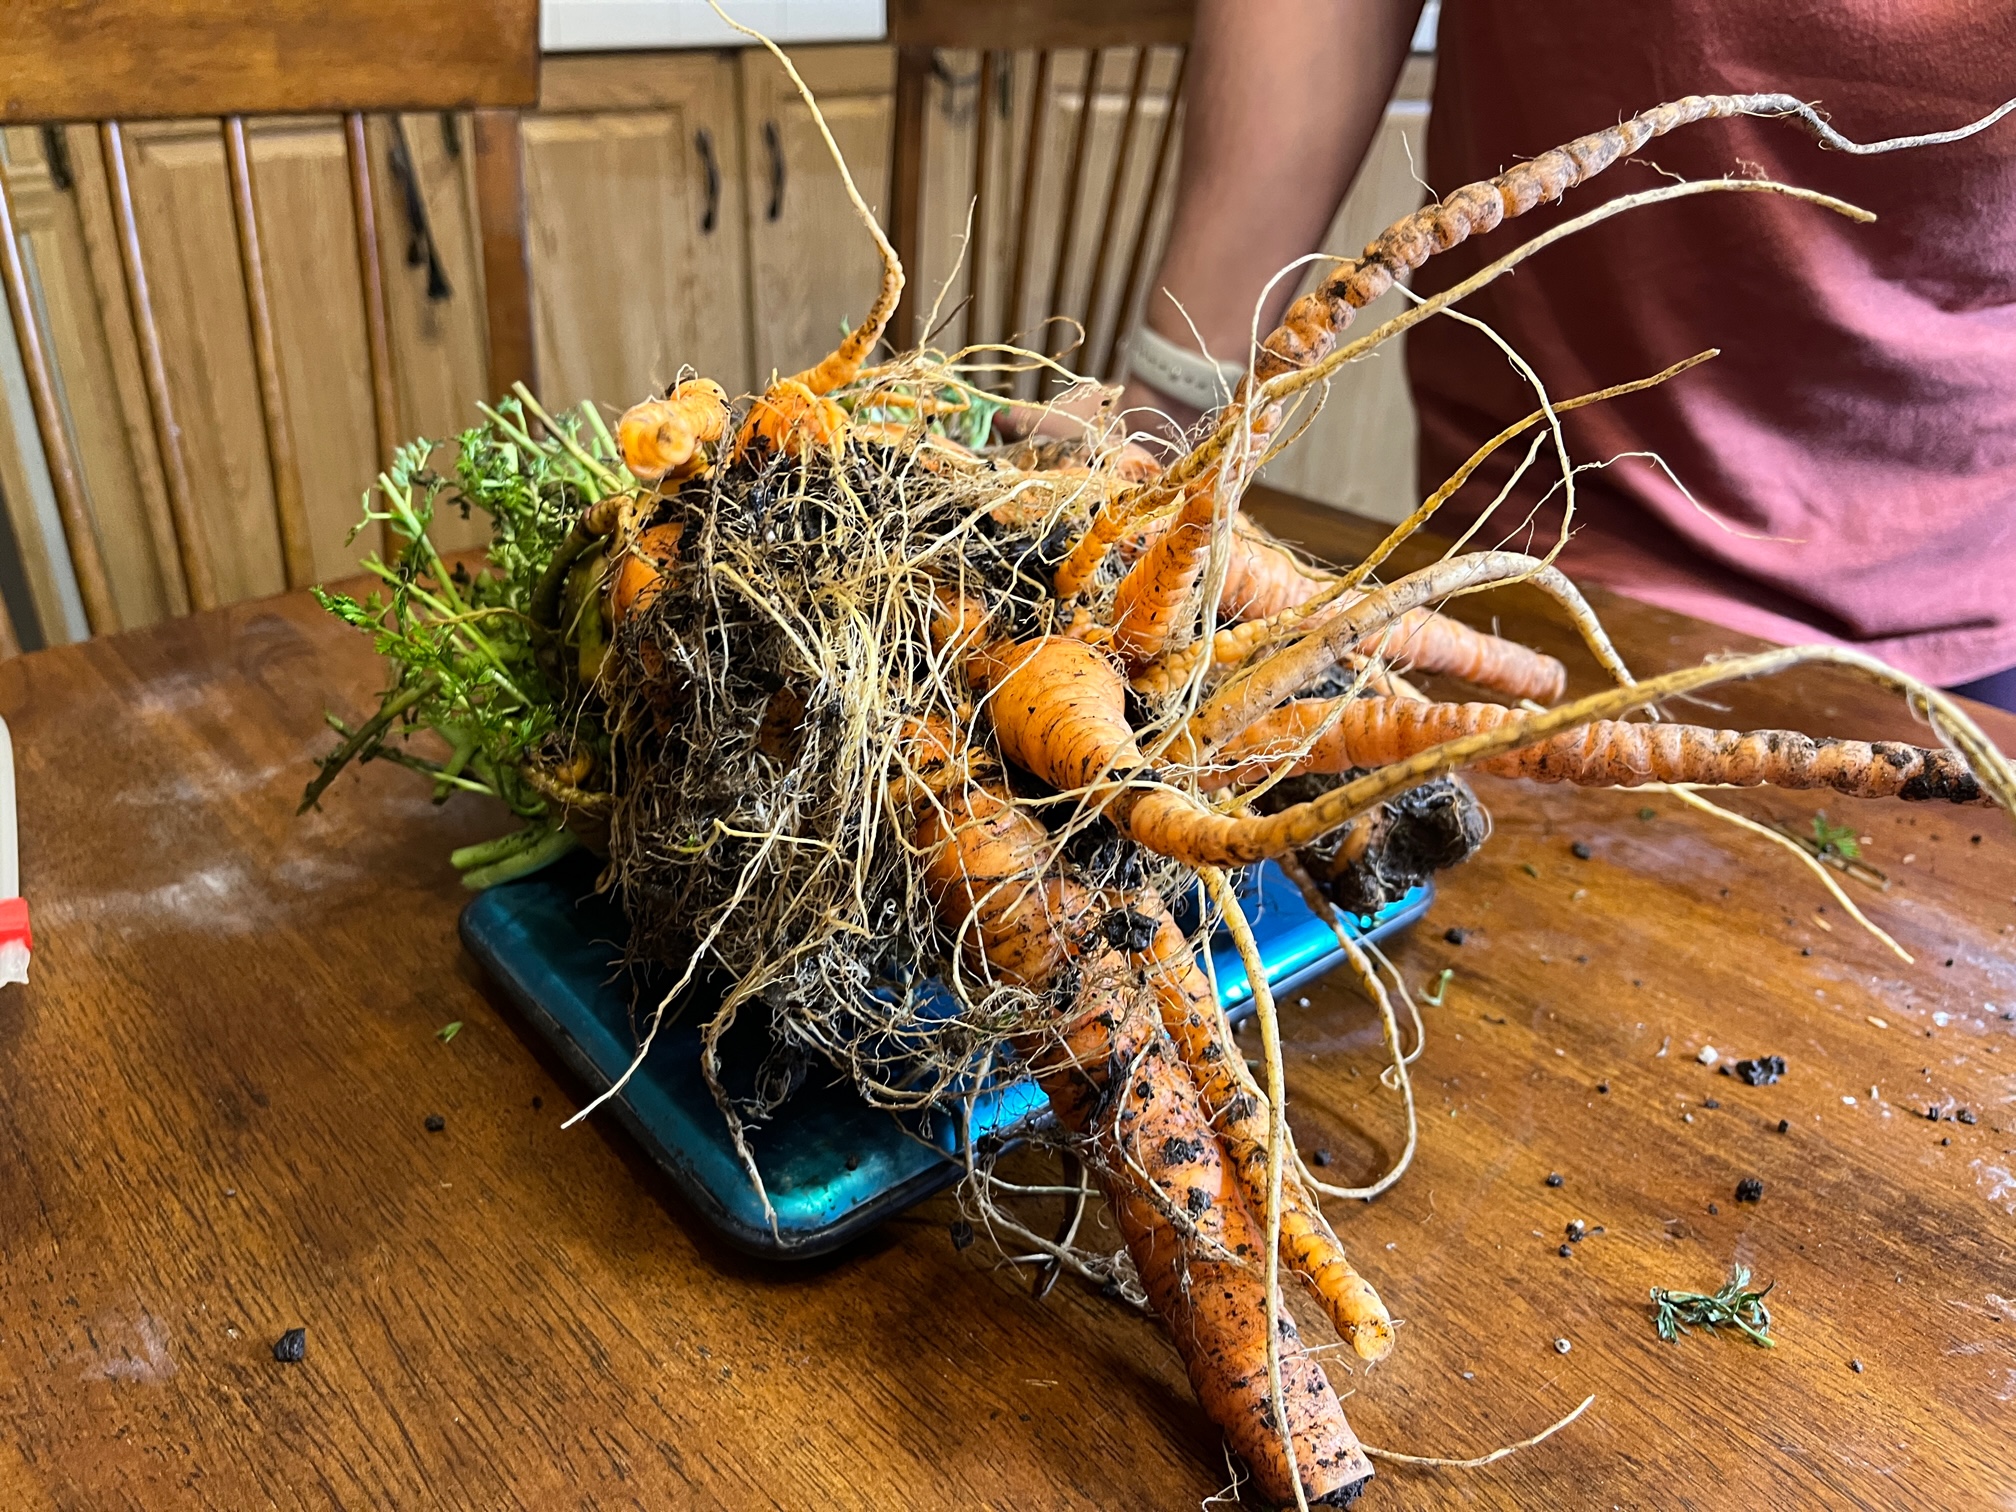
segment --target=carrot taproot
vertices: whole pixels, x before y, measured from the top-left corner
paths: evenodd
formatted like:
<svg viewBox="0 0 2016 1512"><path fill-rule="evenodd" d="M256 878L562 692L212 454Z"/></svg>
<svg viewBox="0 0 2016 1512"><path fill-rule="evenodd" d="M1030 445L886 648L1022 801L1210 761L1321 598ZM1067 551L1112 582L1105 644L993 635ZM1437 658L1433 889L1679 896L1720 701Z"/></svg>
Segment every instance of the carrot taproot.
<svg viewBox="0 0 2016 1512"><path fill-rule="evenodd" d="M1293 302L1257 352L1252 376L1262 383L1279 374L1311 365L1327 355L1356 312L1389 291L1397 279L1418 268L1430 257L1566 194L1656 138L1695 122L1744 115L1801 115L1814 125L1820 124L1809 108L1789 95L1694 95L1653 107L1625 121L1581 137L1518 164L1489 180L1465 185L1394 223L1369 243L1357 259L1342 264L1315 289Z"/></svg>
<svg viewBox="0 0 2016 1512"><path fill-rule="evenodd" d="M1265 1212L1267 1197L1267 1106L1264 1092L1253 1081L1190 944L1158 895L1146 892L1128 899L1127 910L1154 928L1147 948L1133 955L1145 965L1160 1008L1163 1027L1179 1051L1224 1146L1225 1157L1251 1212ZM1281 1257L1322 1305L1339 1334L1363 1360L1376 1361L1389 1354L1395 1340L1390 1315L1375 1290L1352 1265L1320 1207L1293 1171L1285 1172L1281 1208Z"/></svg>
<svg viewBox="0 0 2016 1512"><path fill-rule="evenodd" d="M1360 665L1373 656L1416 673L1449 676L1512 698L1552 704L1566 687L1566 667L1554 657L1428 609L1412 609L1402 614L1386 629L1366 637L1339 658L1339 664ZM1217 667L1236 667L1283 637L1275 622L1256 620L1219 630L1208 647L1200 642L1157 659L1130 679L1138 692L1167 695L1185 684L1207 652ZM1336 610L1324 610L1301 623L1312 631ZM1392 677L1391 665L1374 676Z"/></svg>
<svg viewBox="0 0 2016 1512"><path fill-rule="evenodd" d="M662 588L665 575L676 558L684 527L683 520L645 526L623 550L609 582L607 617L612 628L621 626L632 614L646 607Z"/></svg>
<svg viewBox="0 0 2016 1512"><path fill-rule="evenodd" d="M776 453L801 462L816 454L833 453L847 433L848 417L838 404L798 379L782 379L773 384L754 401L737 435L733 454L737 462L753 454Z"/></svg>
<svg viewBox="0 0 2016 1512"><path fill-rule="evenodd" d="M1372 1473L1330 1384L1289 1318L1272 1307L1257 1261L1265 1242L1155 1001L1124 954L1092 934L1074 941L1061 920L1083 920L1095 902L1089 890L1051 874L1052 842L1042 825L985 785L967 781L926 809L914 837L928 857L923 874L946 928L967 942L967 952L1013 981L1039 988L1076 978L1076 991L1054 1022L1020 1036L1018 1043L1061 1122L1089 1142L1092 1166L1117 1218L1149 1300L1174 1341L1201 1403L1276 1504L1293 1499L1298 1478L1304 1498L1316 1505L1348 1505ZM1291 1463L1268 1384L1269 1332L1278 1332Z"/></svg>
<svg viewBox="0 0 2016 1512"><path fill-rule="evenodd" d="M708 465L707 448L725 437L728 421L727 393L713 379L695 378L678 384L664 398L648 400L630 408L619 419L616 436L627 468L643 483L676 484L703 473Z"/></svg>
<svg viewBox="0 0 2016 1512"><path fill-rule="evenodd" d="M1431 256L1563 195L1656 138L1698 121L1745 115L1796 117L1830 145L1857 151L1885 151L1915 140L1864 146L1847 142L1803 102L1783 93L1688 97L1660 105L1523 162L1492 179L1465 185L1394 223L1314 289L1294 301L1255 352L1250 373L1241 379L1230 410L1243 412L1253 443L1263 443L1283 413L1279 401L1254 407L1252 400L1272 393L1275 379L1322 364L1357 314ZM1183 493L1222 464L1228 438L1224 425L1153 480L1105 501L1055 579L1060 595L1082 591L1108 547L1136 518ZM1997 118L1993 115L1938 140L1971 133Z"/></svg>
<svg viewBox="0 0 2016 1512"><path fill-rule="evenodd" d="M1858 797L1973 803L1987 800L1959 754L1898 743L1823 739L1783 730L1740 732L1669 723L1649 724L1604 720L1588 724L1480 762L1479 769L1500 776L1591 786L1633 786L1656 783L1823 788ZM1202 779L1211 787L1256 781L1288 762L1289 772L1339 772L1397 762L1455 738L1500 728L1519 714L1496 704L1437 704L1385 698L1297 700L1259 721L1221 749L1223 764Z"/></svg>
<svg viewBox="0 0 2016 1512"><path fill-rule="evenodd" d="M1213 692L1189 723L1190 734L1206 746L1224 739L1325 676L1340 658L1397 622L1410 611L1457 594L1515 581L1527 582L1562 606L1598 661L1620 685L1630 686L1633 680L1583 596L1563 574L1540 558L1516 552L1491 551L1446 558L1336 609L1263 660L1252 663Z"/></svg>
<svg viewBox="0 0 2016 1512"><path fill-rule="evenodd" d="M1500 709L1491 727L1459 735L1349 779L1320 796L1264 817L1217 813L1169 786L1122 794L1110 807L1133 838L1151 850L1196 864L1246 864L1299 849L1391 797L1430 778L1465 768L1585 725L1613 719L1662 699L1809 664L1830 664L1901 695L1927 714L1961 755L1975 785L2004 808L2016 814L2016 769L1951 697L1851 648L1818 645L1769 649L1672 671L1532 714ZM1910 774L1927 779L1920 795L1970 801L1957 770L1934 765Z"/></svg>

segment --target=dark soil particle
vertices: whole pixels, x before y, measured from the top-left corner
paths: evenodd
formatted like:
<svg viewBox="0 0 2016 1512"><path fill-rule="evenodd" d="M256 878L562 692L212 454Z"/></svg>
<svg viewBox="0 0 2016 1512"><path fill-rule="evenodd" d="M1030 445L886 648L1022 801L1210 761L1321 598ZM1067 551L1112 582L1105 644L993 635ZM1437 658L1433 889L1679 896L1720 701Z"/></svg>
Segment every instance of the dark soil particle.
<svg viewBox="0 0 2016 1512"><path fill-rule="evenodd" d="M1563 1186L1564 1178L1559 1172L1549 1173L1544 1182L1548 1187L1557 1188Z"/></svg>
<svg viewBox="0 0 2016 1512"><path fill-rule="evenodd" d="M1758 1086L1774 1084L1786 1074L1787 1064L1783 1056L1776 1055L1765 1056L1740 1060L1734 1063L1733 1073L1747 1085Z"/></svg>
<svg viewBox="0 0 2016 1512"><path fill-rule="evenodd" d="M445 1130L445 1118L438 1114L428 1114L424 1120L424 1126L427 1132L438 1133Z"/></svg>
<svg viewBox="0 0 2016 1512"><path fill-rule="evenodd" d="M962 1252L973 1244L976 1235L971 1225L964 1220L956 1220L949 1226L949 1236L954 1250Z"/></svg>
<svg viewBox="0 0 2016 1512"><path fill-rule="evenodd" d="M1789 1120L1785 1119L1781 1119L1777 1126L1777 1132L1782 1135L1789 1133L1790 1127Z"/></svg>
<svg viewBox="0 0 2016 1512"><path fill-rule="evenodd" d="M1452 927L1445 930L1443 937L1446 942L1450 944L1460 946L1464 944L1467 937L1467 931L1459 927Z"/></svg>
<svg viewBox="0 0 2016 1512"><path fill-rule="evenodd" d="M1566 1236L1572 1242L1578 1242L1585 1237L1587 1230L1585 1222L1580 1219L1570 1220L1566 1228Z"/></svg>
<svg viewBox="0 0 2016 1512"><path fill-rule="evenodd" d="M1708 1110L1715 1110L1721 1107L1719 1100L1714 1098L1709 1098L1702 1101L1701 1108Z"/></svg>
<svg viewBox="0 0 2016 1512"><path fill-rule="evenodd" d="M1584 842L1578 840L1571 845L1571 852L1577 859L1586 860L1591 859L1593 854L1589 846Z"/></svg>
<svg viewBox="0 0 2016 1512"><path fill-rule="evenodd" d="M531 1101L531 1106L534 1111L539 1110L543 1108L543 1096L535 1095Z"/></svg>
<svg viewBox="0 0 2016 1512"><path fill-rule="evenodd" d="M1610 1091L1610 1084L1607 1082L1598 1083L1595 1090L1600 1094L1607 1095Z"/></svg>
<svg viewBox="0 0 2016 1512"><path fill-rule="evenodd" d="M861 1159L858 1154L849 1154L845 1159L844 1164L846 1169L851 1172L859 1169Z"/></svg>
<svg viewBox="0 0 2016 1512"><path fill-rule="evenodd" d="M1976 1113L1972 1109L1962 1108L1956 1112L1955 1117L1961 1123L1967 1125L1975 1125L1978 1121Z"/></svg>
<svg viewBox="0 0 2016 1512"><path fill-rule="evenodd" d="M1318 1148L1313 1153L1311 1158L1313 1164L1319 1167L1326 1167L1330 1165L1332 1160L1331 1152L1325 1148Z"/></svg>
<svg viewBox="0 0 2016 1512"><path fill-rule="evenodd" d="M1858 1359L1851 1359L1850 1364L1851 1370L1855 1373L1863 1373L1865 1368L1863 1362Z"/></svg>
<svg viewBox="0 0 2016 1512"><path fill-rule="evenodd" d="M272 1347L273 1357L277 1363L299 1363L305 1358L305 1327L295 1327L286 1331Z"/></svg>
<svg viewBox="0 0 2016 1512"><path fill-rule="evenodd" d="M1710 1216L1719 1215L1720 1209L1718 1203L1710 1202L1707 1206L1707 1211Z"/></svg>
<svg viewBox="0 0 2016 1512"><path fill-rule="evenodd" d="M1572 1258L1575 1252L1571 1244L1563 1243L1558 1247L1558 1254L1563 1258Z"/></svg>
<svg viewBox="0 0 2016 1512"><path fill-rule="evenodd" d="M1760 1179L1753 1177L1746 1177L1738 1182L1735 1193L1736 1201L1754 1204L1760 1202L1764 1191L1764 1185Z"/></svg>

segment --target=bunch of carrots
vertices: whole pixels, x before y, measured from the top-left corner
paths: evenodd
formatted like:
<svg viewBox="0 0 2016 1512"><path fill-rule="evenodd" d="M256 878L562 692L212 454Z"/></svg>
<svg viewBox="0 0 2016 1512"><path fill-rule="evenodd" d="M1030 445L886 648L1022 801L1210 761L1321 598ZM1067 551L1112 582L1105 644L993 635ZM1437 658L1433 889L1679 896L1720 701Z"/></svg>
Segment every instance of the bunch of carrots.
<svg viewBox="0 0 2016 1512"><path fill-rule="evenodd" d="M1590 786L1765 783L1873 798L2016 806L2016 771L1954 702L1872 659L1834 647L1783 648L1634 680L1576 588L1544 557L1495 549L1456 555L1382 585L1375 570L1493 450L1566 410L1678 377L1697 357L1640 382L1549 404L1493 440L1365 561L1338 572L1305 562L1239 513L1239 496L1296 403L1339 367L1583 226L1654 200L1705 192L1786 193L1844 215L1861 213L1827 197L1752 179L1675 186L1612 202L1516 249L1465 283L1348 343L1352 315L1430 255L1565 193L1655 137L1695 121L1741 114L1790 117L1850 148L1797 100L1750 94L1685 98L1583 138L1408 215L1296 303L1255 353L1244 385L1188 454L1156 470L1099 439L1073 465L1023 471L953 439L938 396L981 390L972 353L873 358L904 281L895 253L847 180L885 261L875 305L835 352L738 408L711 380L693 376L626 412L600 451L550 416L546 446L579 453L566 488L571 522L524 598L563 710L544 727L561 732L590 703L608 744L579 761L559 742L525 754L545 824L595 814L632 913L661 912L677 876L690 953L751 969L721 943L727 920L760 916L796 850L872 849L889 864L829 903L834 923L819 943L864 962L888 948L888 916L919 898L929 917L914 964L990 1010L982 1048L1028 1067L1105 1195L1142 1294L1166 1327L1200 1399L1273 1504L1345 1506L1362 1492L1373 1467L1280 1293L1291 1276L1362 1360L1380 1360L1395 1346L1388 1309L1348 1258L1286 1136L1278 1038L1235 890L1237 868L1278 860L1328 918L1398 1043L1384 989L1347 934L1338 905L1399 884L1379 870L1381 837L1419 818L1405 796L1467 770ZM1921 747L1629 720L1663 699L1820 660L1897 690L1946 743ZM1561 662L1443 615L1449 597L1508 583L1533 584L1562 606L1614 686L1564 705ZM1176 884L1201 888L1249 958L1268 1052L1264 1085L1250 1072L1171 904ZM670 825L652 770L710 759L682 720L726 689L742 728L709 735L739 775L734 802L786 817L757 832L699 793ZM758 573L768 530L804 553L903 509L933 523L927 544L832 568L833 592ZM840 820L806 802L843 745L868 782ZM806 976L807 940L773 938L767 990L786 998ZM1430 702L1408 680L1415 672L1450 676L1510 702ZM822 635L883 655L874 667L838 666ZM879 679L887 695L843 706L844 682ZM720 809L715 834L692 833L708 801Z"/></svg>

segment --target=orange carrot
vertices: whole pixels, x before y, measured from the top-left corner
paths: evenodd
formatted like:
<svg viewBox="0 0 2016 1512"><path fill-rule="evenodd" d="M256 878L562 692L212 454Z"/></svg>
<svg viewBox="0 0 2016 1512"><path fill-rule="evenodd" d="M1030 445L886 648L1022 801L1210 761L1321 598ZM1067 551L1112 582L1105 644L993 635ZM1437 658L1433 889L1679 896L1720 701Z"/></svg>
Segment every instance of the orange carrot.
<svg viewBox="0 0 2016 1512"><path fill-rule="evenodd" d="M1251 1212L1264 1213L1267 1200L1267 1115L1265 1096L1246 1071L1243 1055L1230 1036L1210 983L1197 964L1192 948L1158 894L1147 891L1128 900L1128 912L1154 928L1150 945L1135 958L1147 964L1166 1032L1176 1045L1225 1148L1225 1155ZM1355 1270L1319 1206L1292 1169L1283 1173L1281 1256L1324 1307L1339 1334L1363 1360L1376 1361L1390 1353L1394 1340L1390 1316L1374 1289Z"/></svg>
<svg viewBox="0 0 2016 1512"><path fill-rule="evenodd" d="M678 546L685 527L682 520L645 527L623 551L609 583L607 617L612 628L619 626L633 613L646 607L662 588L665 574L676 560Z"/></svg>
<svg viewBox="0 0 2016 1512"><path fill-rule="evenodd" d="M1372 1473L1334 1393L1288 1316L1272 1313L1256 1258L1265 1242L1153 1001L1125 956L1093 935L1084 944L1071 944L1070 922L1082 921L1094 901L1087 889L1049 875L1052 843L1040 824L985 787L967 782L928 810L915 837L929 856L924 875L947 928L967 940L969 953L1012 981L1043 988L1075 974L1078 988L1055 1024L1019 1042L1061 1122L1089 1141L1095 1168L1152 1304L1167 1328L1203 1405L1253 1472L1261 1492L1278 1504L1294 1499L1294 1479L1269 1397L1267 1358L1269 1331L1278 1330L1288 1431L1304 1495L1312 1501L1348 1499Z"/></svg>
<svg viewBox="0 0 2016 1512"><path fill-rule="evenodd" d="M1897 743L1818 739L1787 730L1744 733L1693 726L1601 720L1482 761L1479 769L1501 776L1596 786L1634 786L1649 782L1831 789L1851 796L1974 803L1988 801L1958 754ZM1223 748L1223 765L1207 778L1212 785L1255 781L1281 763L1268 754L1295 752L1314 735L1308 754L1292 759L1292 772L1339 772L1397 762L1446 741L1494 729L1519 715L1495 704L1436 704L1370 697L1356 700L1297 700L1257 723Z"/></svg>
<svg viewBox="0 0 2016 1512"><path fill-rule="evenodd" d="M727 393L713 380L697 378L678 384L665 398L643 402L626 411L618 423L618 441L627 467L640 481L676 484L705 471L709 461L704 448L720 441L727 432Z"/></svg>
<svg viewBox="0 0 2016 1512"><path fill-rule="evenodd" d="M798 461L835 450L847 433L847 416L839 405L795 378L776 381L752 406L736 438L734 454L737 461L752 453L777 453Z"/></svg>

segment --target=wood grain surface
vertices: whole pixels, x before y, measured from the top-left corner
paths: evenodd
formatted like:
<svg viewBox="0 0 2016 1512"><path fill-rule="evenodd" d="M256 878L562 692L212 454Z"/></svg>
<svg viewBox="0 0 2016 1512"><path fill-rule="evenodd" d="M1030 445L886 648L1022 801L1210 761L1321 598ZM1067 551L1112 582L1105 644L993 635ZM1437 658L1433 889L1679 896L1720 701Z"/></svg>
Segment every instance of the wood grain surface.
<svg viewBox="0 0 2016 1512"><path fill-rule="evenodd" d="M410 774L375 766L339 780L318 815L292 817L328 708L354 719L379 683L367 645L295 594L0 664L0 703L19 753L23 873L36 924L33 984L0 993L0 1505L8 1508L1195 1507L1230 1479L1220 1448L1155 1325L1066 1281L1041 1302L981 1244L955 1251L943 1198L835 1257L793 1270L750 1263L710 1239L624 1135L602 1122L561 1133L577 1095L459 950L450 848L503 828L478 802L431 807ZM1479 783L1497 830L1394 956L1416 986L1453 971L1416 1068L1424 1130L1415 1166L1388 1197L1334 1214L1358 1261L1405 1322L1394 1357L1370 1373L1331 1361L1356 1428L1378 1446L1470 1455L1534 1432L1594 1392L1595 1406L1557 1439L1483 1471L1382 1467L1365 1507L2006 1507L2016 1476L2016 960L2016 843L1993 811L1835 803L1894 885L1857 899L1918 958L1907 967L1849 924L1793 857L1660 798ZM1369 1008L1337 980L1285 1006L1296 1127L1342 1182L1375 1175L1402 1137ZM1730 722L1909 736L1904 713L1837 675L1810 675L1718 693ZM1713 1288L1734 1260L1772 1281L1778 1348L1652 1334L1647 1287ZM1727 633L1633 604L1598 599L1626 655L1648 672L1727 646ZM1464 599L1461 612L1561 652L1587 688L1593 671L1552 619L1515 594ZM1371 538L1348 518L1275 501L1262 516L1335 556ZM1784 1081L1752 1089L1696 1060L1709 1043L1725 1056L1783 1054ZM1806 825L1812 798L1762 794L1732 804ZM289 1327L307 1328L305 1361L276 1364L271 1345ZM1592 1229L1569 1259L1556 1253L1575 1218ZM2008 747L2016 720L1983 717Z"/></svg>
<svg viewBox="0 0 2016 1512"><path fill-rule="evenodd" d="M0 122L305 113L330 110L444 109L530 106L538 95L538 0L467 0L454 4L397 4L382 0L12 0L0 10Z"/></svg>

